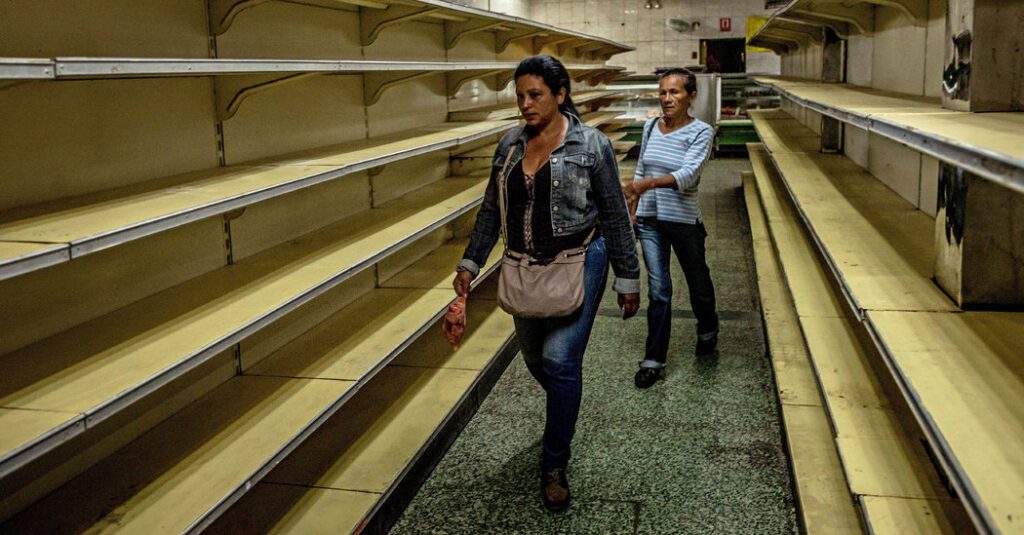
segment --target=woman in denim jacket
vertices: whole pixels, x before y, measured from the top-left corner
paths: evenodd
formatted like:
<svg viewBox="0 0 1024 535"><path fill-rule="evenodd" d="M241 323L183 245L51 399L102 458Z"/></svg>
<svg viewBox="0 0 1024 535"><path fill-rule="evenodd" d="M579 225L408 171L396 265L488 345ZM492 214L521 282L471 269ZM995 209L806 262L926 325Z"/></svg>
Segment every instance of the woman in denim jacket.
<svg viewBox="0 0 1024 535"><path fill-rule="evenodd" d="M536 258L553 258L559 251L583 245L592 230L595 234L587 249L584 271L584 300L581 308L569 316L553 318L514 318L517 336L527 367L547 393L546 421L541 462L541 486L543 502L551 511L563 510L570 499L566 470L582 394L582 359L605 287L609 260L616 276L613 286L625 319L634 315L639 307L639 264L625 198L620 188L617 163L610 141L599 131L581 123L570 97L570 80L564 65L549 56L534 56L522 61L514 74L518 106L526 125L508 132L498 144L486 193L467 247L453 283L457 295L464 296L497 241L501 225L498 204L500 174L504 168L507 204L507 247L513 251L530 254Z"/></svg>

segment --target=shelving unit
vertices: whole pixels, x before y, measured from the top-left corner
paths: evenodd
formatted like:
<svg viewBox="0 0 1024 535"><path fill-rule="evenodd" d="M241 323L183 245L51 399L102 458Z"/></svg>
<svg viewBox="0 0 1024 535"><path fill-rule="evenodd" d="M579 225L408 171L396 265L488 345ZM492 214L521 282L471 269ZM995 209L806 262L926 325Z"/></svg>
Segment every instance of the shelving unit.
<svg viewBox="0 0 1024 535"><path fill-rule="evenodd" d="M798 105L900 143L920 152L969 171L1020 193L1024 193L1024 113L1012 112L979 114L945 109L938 98L921 97L845 84L829 84L804 80L767 77L755 77L757 83L775 90Z"/></svg>
<svg viewBox="0 0 1024 535"><path fill-rule="evenodd" d="M779 99L773 92L758 85L747 74L721 74L721 95L719 101L721 113L716 140L716 148L717 152L741 153L746 151L746 144L758 141L747 111L752 110L778 107Z"/></svg>
<svg viewBox="0 0 1024 535"><path fill-rule="evenodd" d="M934 474L945 482L947 493L937 495L942 503L953 503L981 534L1019 532L1024 512L1020 448L1024 435L1017 408L1024 393L1021 294L1011 289L1024 264L1016 228L1024 201L1024 114L1018 104L991 92L980 98L998 75L989 59L1019 61L1020 50L1004 46L998 37L1019 6L1002 5L998 12L983 2L958 2L956 14L946 13L946 3L866 0L842 3L796 0L781 8L749 42L771 48L782 55L782 77L755 77L755 82L782 95L782 110L754 113L754 123L766 150L761 175L777 175L779 187L811 244L866 350L879 383L885 386L906 434L923 443ZM858 492L845 458L846 475L870 530L900 532L939 518L912 501L896 493ZM969 30L986 53L972 55L971 94L942 76L952 58L950 34ZM954 511L949 529L959 532ZM1011 81L995 85L1004 90L1018 82ZM801 299L790 280L794 301ZM832 411L833 427L841 427ZM788 257L779 247L783 265Z"/></svg>
<svg viewBox="0 0 1024 535"><path fill-rule="evenodd" d="M489 170L460 166L461 156L486 149L517 122L513 96L506 89L519 58L539 52L558 55L570 70L578 102L594 113L618 96L600 85L623 71L603 61L630 47L524 20L439 1L248 2L170 3L147 9L127 1L96 10L73 4L55 15L37 3L17 1L0 9L0 32L10 36L0 50L0 105L11 112L0 129L5 195L0 204L0 331L0 424L6 431L0 438L0 531L217 530L228 519L261 519L268 527L294 515L291 498L266 503L262 490L286 488L297 497L325 494L312 480L280 479L284 466L310 467L308 452L317 450L322 469L352 451L323 449L337 434L386 452L397 433L405 450L376 475L382 482L366 492L326 494L352 514L352 528L389 525L517 350L510 319L494 305L496 251L474 286L467 340L457 352L443 347L439 320L453 297L449 283L481 201ZM409 417L369 410L388 405Z"/></svg>

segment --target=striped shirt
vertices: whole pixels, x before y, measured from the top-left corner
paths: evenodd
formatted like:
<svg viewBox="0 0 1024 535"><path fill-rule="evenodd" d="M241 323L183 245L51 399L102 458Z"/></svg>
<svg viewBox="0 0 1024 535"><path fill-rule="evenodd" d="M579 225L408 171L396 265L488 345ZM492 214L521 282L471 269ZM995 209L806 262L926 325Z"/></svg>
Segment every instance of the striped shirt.
<svg viewBox="0 0 1024 535"><path fill-rule="evenodd" d="M651 129L641 153L642 157L637 166L634 180L669 175L675 178L678 189L664 188L654 188L641 196L637 211L638 217L648 217L660 220L692 224L703 221L697 196L701 170L709 157L713 134L712 128L706 123L694 118L690 124L668 134L663 134L657 124L658 119L654 119L645 125L644 133Z"/></svg>

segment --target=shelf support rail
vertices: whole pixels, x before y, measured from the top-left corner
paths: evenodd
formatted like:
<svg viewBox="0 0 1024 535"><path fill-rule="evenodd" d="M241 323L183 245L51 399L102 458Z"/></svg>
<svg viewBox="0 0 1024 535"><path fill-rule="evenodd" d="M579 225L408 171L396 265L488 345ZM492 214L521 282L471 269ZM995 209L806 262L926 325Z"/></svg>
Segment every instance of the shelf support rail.
<svg viewBox="0 0 1024 535"><path fill-rule="evenodd" d="M423 18L441 11L440 7L427 7L392 5L385 10L360 11L362 46L369 46L375 42L383 30L389 27Z"/></svg>

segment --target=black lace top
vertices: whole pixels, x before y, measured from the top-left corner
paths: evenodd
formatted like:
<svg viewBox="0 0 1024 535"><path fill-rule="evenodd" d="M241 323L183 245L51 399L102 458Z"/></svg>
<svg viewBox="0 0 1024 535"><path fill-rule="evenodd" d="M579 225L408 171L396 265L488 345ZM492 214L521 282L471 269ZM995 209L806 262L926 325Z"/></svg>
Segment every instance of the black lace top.
<svg viewBox="0 0 1024 535"><path fill-rule="evenodd" d="M555 236L552 230L551 211L551 169L549 163L545 163L535 174L532 180L525 179L521 161L512 170L508 179L508 222L508 248L514 251L527 253L539 259L551 259L560 251L581 246L589 234L589 230L563 236Z"/></svg>

